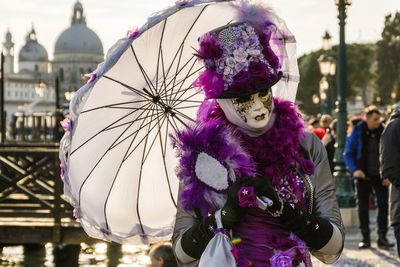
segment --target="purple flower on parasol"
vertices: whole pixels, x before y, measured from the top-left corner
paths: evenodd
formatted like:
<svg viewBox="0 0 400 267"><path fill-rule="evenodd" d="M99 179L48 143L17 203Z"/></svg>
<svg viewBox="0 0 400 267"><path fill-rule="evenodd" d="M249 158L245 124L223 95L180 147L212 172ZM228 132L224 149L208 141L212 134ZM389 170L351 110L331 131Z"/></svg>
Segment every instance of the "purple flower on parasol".
<svg viewBox="0 0 400 267"><path fill-rule="evenodd" d="M81 213L79 208L74 208L73 212L73 216L76 220L77 219L81 218Z"/></svg>
<svg viewBox="0 0 400 267"><path fill-rule="evenodd" d="M133 39L132 40L136 38L136 36L137 38L140 32L138 28L136 27L134 28L128 32L128 35L129 39Z"/></svg>
<svg viewBox="0 0 400 267"><path fill-rule="evenodd" d="M60 167L60 177L63 181L64 180L65 174L65 168L63 164L61 162Z"/></svg>
<svg viewBox="0 0 400 267"><path fill-rule="evenodd" d="M88 79L87 84L89 84L96 80L97 76L97 74L93 72L89 74L89 81Z"/></svg>
<svg viewBox="0 0 400 267"><path fill-rule="evenodd" d="M72 123L70 119L66 118L64 120L60 122L61 125L65 132L67 132L71 131L72 127Z"/></svg>
<svg viewBox="0 0 400 267"><path fill-rule="evenodd" d="M177 7L181 7L186 6L189 2L190 4L191 0L179 0L175 2L175 4Z"/></svg>

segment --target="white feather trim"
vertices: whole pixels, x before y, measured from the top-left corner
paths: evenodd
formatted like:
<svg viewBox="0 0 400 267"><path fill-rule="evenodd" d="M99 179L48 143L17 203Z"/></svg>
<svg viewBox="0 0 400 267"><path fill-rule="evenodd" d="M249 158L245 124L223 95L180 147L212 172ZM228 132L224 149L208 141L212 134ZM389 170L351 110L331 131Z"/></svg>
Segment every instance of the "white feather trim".
<svg viewBox="0 0 400 267"><path fill-rule="evenodd" d="M228 172L226 168L217 160L206 153L201 152L197 157L195 168L195 172L198 179L214 189L219 191L227 189L229 185L228 180Z"/></svg>

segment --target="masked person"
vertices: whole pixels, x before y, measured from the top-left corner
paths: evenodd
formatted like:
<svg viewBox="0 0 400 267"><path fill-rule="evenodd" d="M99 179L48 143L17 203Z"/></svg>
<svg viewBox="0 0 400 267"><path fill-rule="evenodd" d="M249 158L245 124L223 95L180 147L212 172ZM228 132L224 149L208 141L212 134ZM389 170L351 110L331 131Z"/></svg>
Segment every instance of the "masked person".
<svg viewBox="0 0 400 267"><path fill-rule="evenodd" d="M233 238L240 238L240 242L236 242L233 252L238 266L312 266L309 252L325 263L332 263L338 258L343 248L344 230L337 202L335 198L335 192L325 148L315 135L307 132L298 110L292 102L275 97L270 87L282 85L292 78L283 71L283 50L286 42L294 42L294 37L289 34L284 25L268 7L246 6L236 6L239 15L236 22L207 33L199 39L200 45L197 55L205 64L205 70L193 84L205 93L206 98L200 108L195 125L176 134L174 144L180 159L177 174L181 183L175 229L173 237L175 253L181 266L195 266L217 229L214 213L221 214L223 228L230 232ZM258 208L260 198L267 205L265 210Z"/></svg>

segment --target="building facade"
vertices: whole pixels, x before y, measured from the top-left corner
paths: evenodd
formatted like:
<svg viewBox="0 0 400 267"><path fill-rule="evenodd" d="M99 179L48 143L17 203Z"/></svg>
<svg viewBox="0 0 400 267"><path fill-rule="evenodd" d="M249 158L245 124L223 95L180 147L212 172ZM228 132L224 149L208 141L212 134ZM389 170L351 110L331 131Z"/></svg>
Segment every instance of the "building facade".
<svg viewBox="0 0 400 267"><path fill-rule="evenodd" d="M28 113L39 112L44 112L54 110L55 95L54 94L54 87L51 82L51 75L49 72L49 61L47 51L38 41L34 27L25 36L25 43L18 55L19 71L16 72L14 66L14 45L10 31L7 31L3 45L4 61L4 86L5 108L7 116L7 123L9 123L12 115L18 112Z"/></svg>
<svg viewBox="0 0 400 267"><path fill-rule="evenodd" d="M87 26L83 6L78 0L73 7L70 26L60 34L55 44L53 60L50 61L45 47L39 43L36 32L34 27L28 32L25 38L25 43L19 52L17 59L15 56L13 37L9 29L7 31L2 42L4 58L4 84L5 108L7 116L7 127L15 118L13 115L23 114L23 116L35 113L47 114L52 113L56 110L56 100L58 100L60 107L67 107L72 93L82 86L81 76L95 70L98 64L104 60L103 45L96 33ZM16 70L14 62L18 60L18 71ZM58 81L58 88L56 89L56 78ZM59 94L56 98L56 90Z"/></svg>
<svg viewBox="0 0 400 267"><path fill-rule="evenodd" d="M77 1L74 6L71 21L70 27L63 31L58 38L55 45L54 54L54 58L52 65L53 75L57 76L60 82L60 90L59 95L61 102L66 102L70 99L65 99L69 92L73 92L80 88L82 84L81 79L82 75L89 73L95 70L98 64L103 61L104 57L103 46L97 34L86 25L86 17L81 3Z"/></svg>

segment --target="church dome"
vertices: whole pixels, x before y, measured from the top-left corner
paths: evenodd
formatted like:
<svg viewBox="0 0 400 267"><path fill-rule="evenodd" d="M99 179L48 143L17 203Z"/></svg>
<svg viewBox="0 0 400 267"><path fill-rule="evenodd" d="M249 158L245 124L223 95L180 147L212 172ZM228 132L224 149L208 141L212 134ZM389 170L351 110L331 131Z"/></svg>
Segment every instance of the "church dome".
<svg viewBox="0 0 400 267"><path fill-rule="evenodd" d="M74 6L74 8L71 22L71 26L62 32L56 42L54 53L55 55L64 54L75 54L79 53L103 55L103 46L100 39L95 32L87 27L82 5L78 0Z"/></svg>
<svg viewBox="0 0 400 267"><path fill-rule="evenodd" d="M26 38L26 42L24 46L21 49L19 53L19 61L22 62L28 61L41 62L47 62L48 60L48 55L47 51L44 46L38 43L35 31L33 27L32 30L27 34Z"/></svg>

